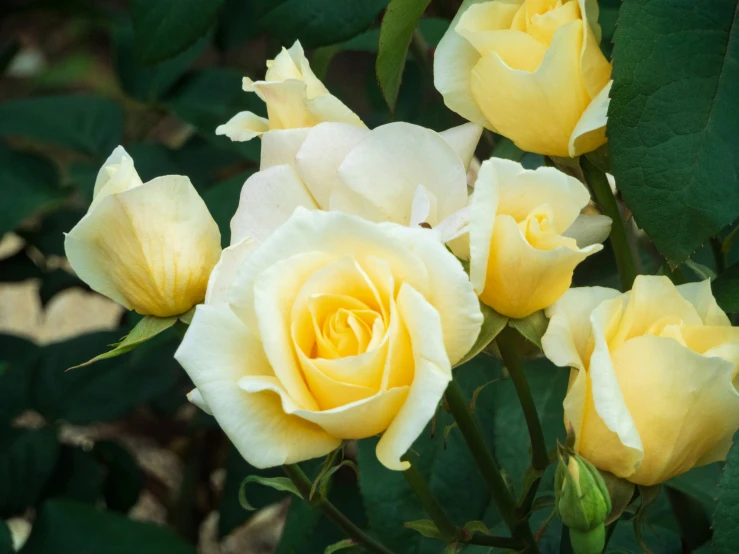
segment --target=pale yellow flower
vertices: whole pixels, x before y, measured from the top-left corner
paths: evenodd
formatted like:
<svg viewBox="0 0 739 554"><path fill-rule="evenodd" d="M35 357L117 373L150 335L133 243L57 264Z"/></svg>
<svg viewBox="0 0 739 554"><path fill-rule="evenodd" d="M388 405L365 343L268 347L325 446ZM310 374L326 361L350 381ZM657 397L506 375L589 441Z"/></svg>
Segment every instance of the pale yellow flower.
<svg viewBox="0 0 739 554"><path fill-rule="evenodd" d="M601 242L607 237L610 229L610 219L600 215L581 215L581 210L588 204L590 197L586 187L576 179L550 167L542 167L534 171L524 169L519 163L493 158L482 164L471 200L469 214L470 278L482 301L503 315L515 318L523 318L554 303L570 286L575 267L588 256L602 249Z"/></svg>
<svg viewBox="0 0 739 554"><path fill-rule="evenodd" d="M117 147L99 172L90 209L78 224L65 236L65 250L72 268L92 289L141 314L165 317L184 313L204 298L210 273L221 253L219 228L187 176L163 176L142 184L131 159L122 147Z"/></svg>
<svg viewBox="0 0 739 554"><path fill-rule="evenodd" d="M593 287L571 289L546 312L551 319L542 343L545 355L557 365L572 368L568 393L564 401L566 423L574 428L576 439L575 449L599 468L641 485L654 485L701 465L725 459L735 432L739 427L739 394L735 387L739 358L739 329L734 327L713 298L709 281L675 286L666 276L638 276L631 292L621 293L612 289Z"/></svg>
<svg viewBox="0 0 739 554"><path fill-rule="evenodd" d="M188 398L213 415L246 460L256 467L269 467L325 455L346 440L383 434L377 446L377 458L388 468L399 470L408 466L400 459L431 419L451 377L451 367L467 353L479 333L482 319L478 301L461 265L430 230L369 222L347 214L300 209L259 245L247 238L226 250L222 262L212 275L207 304L198 306L191 325L176 356L197 387Z"/></svg>
<svg viewBox="0 0 739 554"><path fill-rule="evenodd" d="M597 0L466 0L437 48L434 61L435 84L449 108L468 119L509 138L523 150L552 156L571 157L593 150L606 142L605 131L611 67L599 48L601 32L598 22Z"/></svg>
<svg viewBox="0 0 739 554"><path fill-rule="evenodd" d="M360 127L365 127L357 115L328 91L312 71L299 40L289 49L283 48L280 54L273 60L267 60L267 71L263 81L253 81L245 76L243 80L243 91L256 93L266 104L268 117L264 118L247 111L238 113L227 122L216 129L216 134L225 135L235 141L247 141L271 131L311 127L322 122L340 122Z"/></svg>

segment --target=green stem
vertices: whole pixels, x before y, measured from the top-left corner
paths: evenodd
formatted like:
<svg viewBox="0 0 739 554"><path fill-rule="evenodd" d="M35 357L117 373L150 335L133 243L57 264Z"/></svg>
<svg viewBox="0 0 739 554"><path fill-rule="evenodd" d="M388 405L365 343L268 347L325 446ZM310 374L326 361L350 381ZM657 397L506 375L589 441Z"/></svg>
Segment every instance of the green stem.
<svg viewBox="0 0 739 554"><path fill-rule="evenodd" d="M320 498L320 494L312 500L308 502L312 484L306 475L297 464L282 466L285 473L292 481L305 500L322 512L325 516L346 533L357 545L374 554L393 554L393 552L372 538L350 520L328 500Z"/></svg>
<svg viewBox="0 0 739 554"><path fill-rule="evenodd" d="M418 470L415 465L411 464L409 468L403 472L404 476L411 488L419 499L426 512L431 518L438 529L447 541L451 541L457 539L459 535L458 529L449 518L433 494L425 480Z"/></svg>
<svg viewBox="0 0 739 554"><path fill-rule="evenodd" d="M538 415L536 406L518 354L522 338L515 329L506 326L499 334L496 339L505 367L507 368L513 382L523 410L532 446L532 465L535 469L544 470L549 465L549 460L544 435Z"/></svg>
<svg viewBox="0 0 739 554"><path fill-rule="evenodd" d="M476 531L473 535L462 541L467 544L471 544L485 546L509 549L510 550L520 551L522 547L521 541L519 540L507 537L501 537L484 534Z"/></svg>
<svg viewBox="0 0 739 554"><path fill-rule="evenodd" d="M589 160L586 156L581 156L580 161L583 174L594 195L596 200L604 214L611 218L612 222L610 238L624 292L630 290L636 277L634 261L630 247L626 230L617 201L612 191L604 172Z"/></svg>
<svg viewBox="0 0 739 554"><path fill-rule="evenodd" d="M487 446L478 426L456 381L451 381L445 395L448 407L454 418L482 475L501 516L513 535L514 539L520 539L526 544L528 552L538 553L536 543L526 520L519 520L516 511L516 500L504 480L497 464Z"/></svg>

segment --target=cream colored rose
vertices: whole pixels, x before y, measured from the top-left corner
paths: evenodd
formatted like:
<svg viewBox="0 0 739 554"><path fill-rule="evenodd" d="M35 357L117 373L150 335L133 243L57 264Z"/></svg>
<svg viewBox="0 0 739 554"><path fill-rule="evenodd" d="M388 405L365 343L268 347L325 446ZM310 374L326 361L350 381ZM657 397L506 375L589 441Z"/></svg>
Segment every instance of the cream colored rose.
<svg viewBox="0 0 739 554"><path fill-rule="evenodd" d="M341 123L322 123L309 129L295 129L278 133L269 133L263 137L261 171L251 176L243 186L238 208L231 222L232 235L237 241L248 236L262 241L278 225L287 219L296 207L346 212L376 222L389 221L414 227L423 222L433 226L467 205L468 197L466 174L482 130L478 125L470 123L439 133L413 124L396 122L370 130Z"/></svg>
<svg viewBox="0 0 739 554"><path fill-rule="evenodd" d="M493 158L482 164L471 200L469 218L470 262L470 278L482 301L500 313L513 318L523 318L554 303L570 286L575 267L588 256L602 249L600 242L607 238L610 228L610 219L600 215L580 215L590 198L586 187L577 180L553 168L542 167L534 171L524 169L519 163Z"/></svg>
<svg viewBox="0 0 739 554"><path fill-rule="evenodd" d="M611 67L599 48L601 32L598 23L598 8L596 0L466 0L436 50L434 62L434 80L448 107L468 119L509 138L523 150L552 156L573 157L593 150L606 142L605 130Z"/></svg>
<svg viewBox="0 0 739 554"><path fill-rule="evenodd" d="M576 450L598 467L640 485L655 485L698 466L725 459L734 433L739 427L739 395L734 385L739 361L739 333L714 301L709 281L676 286L665 276L638 276L630 293L599 287L573 288L546 312L551 319L542 343L545 355L557 365L572 368L569 390L564 402L566 423L573 426L576 436Z"/></svg>
<svg viewBox="0 0 739 554"><path fill-rule="evenodd" d="M270 131L311 127L321 122L341 122L364 128L364 124L348 107L330 93L312 71L299 40L289 49L283 49L275 59L267 61L267 72L263 81L254 81L245 77L243 81L243 91L256 93L266 104L268 115L266 119L248 111L238 113L230 120L216 129L216 134L228 136L232 141L247 141Z"/></svg>
<svg viewBox="0 0 739 554"><path fill-rule="evenodd" d="M431 231L370 222L344 214L300 209L258 247L248 238L229 249L229 258L213 273L208 303L199 306L176 356L197 387L188 397L214 416L247 461L256 467L267 467L319 457L338 447L342 440L381 435L376 456L386 467L399 470L408 467L400 459L431 419L451 377L451 368L474 344L482 322L479 303L460 263L448 252Z"/></svg>
<svg viewBox="0 0 739 554"><path fill-rule="evenodd" d="M221 253L219 229L202 200L186 176L163 176L142 184L129 155L119 145L107 160L98 175L94 190L94 197L89 211L65 237L65 251L71 265L78 276L94 290L141 314L165 317L183 313L204 299L209 276Z"/></svg>

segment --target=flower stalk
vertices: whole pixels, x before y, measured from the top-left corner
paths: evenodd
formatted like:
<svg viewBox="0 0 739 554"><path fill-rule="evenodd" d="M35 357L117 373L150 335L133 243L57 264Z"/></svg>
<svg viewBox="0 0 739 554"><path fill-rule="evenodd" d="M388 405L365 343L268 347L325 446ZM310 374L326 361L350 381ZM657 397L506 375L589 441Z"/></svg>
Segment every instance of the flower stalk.
<svg viewBox="0 0 739 554"><path fill-rule="evenodd" d="M629 244L628 237L623 219L616 199L607 180L605 173L586 157L580 157L580 163L584 178L594 195L596 201L605 215L611 218L612 222L610 237L619 274L624 292L631 289L636 276L635 262Z"/></svg>
<svg viewBox="0 0 739 554"><path fill-rule="evenodd" d="M445 512L443 508L433 494L425 480L415 465L411 463L410 467L403 472L407 482L418 498L427 513L431 518L439 531L446 540L450 542L459 538L459 530L454 524Z"/></svg>
<svg viewBox="0 0 739 554"><path fill-rule="evenodd" d="M351 521L329 501L317 494L309 501L312 484L301 468L296 464L282 465L285 473L291 480L304 499L319 510L331 521L349 536L357 545L374 554L393 554L393 552L371 537Z"/></svg>

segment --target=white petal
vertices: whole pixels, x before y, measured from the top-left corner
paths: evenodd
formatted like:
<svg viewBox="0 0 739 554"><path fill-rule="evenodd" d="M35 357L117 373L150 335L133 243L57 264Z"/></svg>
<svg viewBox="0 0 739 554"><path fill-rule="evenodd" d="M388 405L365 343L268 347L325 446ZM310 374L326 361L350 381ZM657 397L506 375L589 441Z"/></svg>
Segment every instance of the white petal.
<svg viewBox="0 0 739 554"><path fill-rule="evenodd" d="M191 325L175 355L190 376L198 391L220 425L244 458L252 465L262 468L301 461L326 454L338 446L339 442L317 426L284 412L279 397L269 392L250 394L239 387L239 380L249 375L262 375L268 378L273 375L259 341L231 311L226 303L213 306L198 306Z"/></svg>
<svg viewBox="0 0 739 554"><path fill-rule="evenodd" d="M247 237L223 250L221 257L211 273L209 280L205 298L205 304L213 304L221 302L226 302L226 293L232 284L238 270L245 260L259 244L255 239Z"/></svg>
<svg viewBox="0 0 739 554"><path fill-rule="evenodd" d="M422 223L427 223L433 226L436 222L437 216L437 201L434 195L427 189L423 185L419 185L414 193L411 212L411 216L409 224L410 227L416 227Z"/></svg>
<svg viewBox="0 0 739 554"><path fill-rule="evenodd" d="M122 146L118 146L112 152L99 171L96 180L93 193L93 200L90 207L90 210L99 203L105 197L111 194L119 193L129 189L141 186L143 183L135 169L133 160L128 154Z"/></svg>
<svg viewBox="0 0 739 554"><path fill-rule="evenodd" d="M262 138L260 170L264 170L275 166L284 165L288 165L295 168L295 161L296 155L302 144L308 132L309 128L298 128L296 129L273 130L264 134Z"/></svg>
<svg viewBox="0 0 739 554"><path fill-rule="evenodd" d="M364 197L367 203L375 207L392 221L406 225L410 222L413 195L418 185L423 185L437 198L439 207L438 218L443 218L464 206L467 198L466 171L458 155L439 134L419 126L401 122L395 122L376 128L360 141L345 158L338 171L342 182L356 193Z"/></svg>
<svg viewBox="0 0 739 554"><path fill-rule="evenodd" d="M377 456L381 463L390 469L405 470L410 464L400 459L416 440L433 416L448 384L452 378L450 361L440 339L444 334L439 313L416 291L408 285L403 285L398 295L398 306L401 317L405 323L411 339L415 365L415 376L406 400L402 407L378 443L376 449Z"/></svg>
<svg viewBox="0 0 739 554"><path fill-rule="evenodd" d="M225 135L233 141L241 142L250 140L265 133L269 130L269 121L251 112L244 111L236 114L226 123L221 125L216 128L216 135Z"/></svg>
<svg viewBox="0 0 739 554"><path fill-rule="evenodd" d="M590 103L583 113L576 124L570 137L568 148L570 157L575 157L581 154L589 152L601 145L604 141L605 131L607 120L607 114L610 101L609 95L612 83L611 80Z"/></svg>
<svg viewBox="0 0 739 554"><path fill-rule="evenodd" d="M573 238L577 241L578 248L583 248L590 245L603 243L610 233L612 221L609 217L603 215L591 214L582 214L577 217L573 223L562 235L566 237Z"/></svg>
<svg viewBox="0 0 739 554"><path fill-rule="evenodd" d="M214 415L210 409L204 399L201 393L195 388L188 393L187 396L188 401L189 401L209 415Z"/></svg>
<svg viewBox="0 0 739 554"><path fill-rule="evenodd" d="M310 129L296 157L296 166L298 172L318 204L323 209L328 209L331 193L337 188L343 186L338 177L338 169L344 159L349 152L370 131L359 127L342 123L321 123Z"/></svg>
<svg viewBox="0 0 739 554"><path fill-rule="evenodd" d="M440 133L442 137L457 153L464 165L466 171L468 171L478 143L482 133L483 128L475 123L470 122L448 129Z"/></svg>
<svg viewBox="0 0 739 554"><path fill-rule="evenodd" d="M316 204L298 175L292 167L283 165L255 173L247 179L241 191L239 205L231 221L231 242L239 241L247 237L262 241L291 216L295 209L299 206L317 210Z"/></svg>

